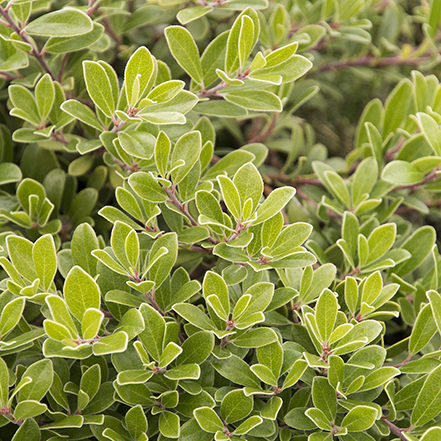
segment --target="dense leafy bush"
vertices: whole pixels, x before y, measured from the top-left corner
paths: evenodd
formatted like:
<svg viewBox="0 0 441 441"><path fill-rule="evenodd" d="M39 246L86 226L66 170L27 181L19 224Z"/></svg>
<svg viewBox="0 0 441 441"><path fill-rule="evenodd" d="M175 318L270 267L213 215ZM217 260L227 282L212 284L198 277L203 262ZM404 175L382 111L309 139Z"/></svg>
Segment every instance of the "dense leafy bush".
<svg viewBox="0 0 441 441"><path fill-rule="evenodd" d="M180 0L90 0L88 5L75 1L13 0L0 6L0 72L3 102L0 131L0 440L64 440L135 441L177 439L181 441L275 440L320 441L441 440L441 259L435 240L441 217L441 87L438 79L441 44L441 2L437 0L213 0L183 4Z"/></svg>

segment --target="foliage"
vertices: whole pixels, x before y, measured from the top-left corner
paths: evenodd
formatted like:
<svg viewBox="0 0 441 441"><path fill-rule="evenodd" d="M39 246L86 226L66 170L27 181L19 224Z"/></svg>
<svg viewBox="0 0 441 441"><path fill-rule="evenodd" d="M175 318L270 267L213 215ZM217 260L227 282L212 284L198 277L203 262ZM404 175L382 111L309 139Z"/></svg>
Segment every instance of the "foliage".
<svg viewBox="0 0 441 441"><path fill-rule="evenodd" d="M137 441L176 439L183 441L332 441L441 440L441 257L435 241L441 218L441 88L438 78L441 47L441 3L437 0L218 0L88 1L11 0L0 5L0 75L3 98L0 131L0 439L18 441L60 440Z"/></svg>

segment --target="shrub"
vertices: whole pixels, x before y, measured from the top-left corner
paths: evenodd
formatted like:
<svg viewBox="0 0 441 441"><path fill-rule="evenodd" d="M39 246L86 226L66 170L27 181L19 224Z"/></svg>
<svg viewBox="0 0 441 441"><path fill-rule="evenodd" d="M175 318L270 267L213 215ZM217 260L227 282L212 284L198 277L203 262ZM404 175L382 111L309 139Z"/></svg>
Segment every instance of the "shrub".
<svg viewBox="0 0 441 441"><path fill-rule="evenodd" d="M182 4L179 0L62 2L14 0L0 7L0 75L4 92L0 152L0 439L17 441L60 440L136 441L176 439L180 441L276 440L319 441L441 440L441 261L434 230L440 226L441 87L435 73L439 73L441 8L440 1L346 0L214 0Z"/></svg>

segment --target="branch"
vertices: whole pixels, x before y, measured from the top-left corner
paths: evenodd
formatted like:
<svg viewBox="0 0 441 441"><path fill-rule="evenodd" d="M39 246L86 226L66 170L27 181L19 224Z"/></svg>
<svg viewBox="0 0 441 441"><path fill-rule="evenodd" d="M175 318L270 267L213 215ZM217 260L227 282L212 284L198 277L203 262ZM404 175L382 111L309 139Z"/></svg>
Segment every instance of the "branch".
<svg viewBox="0 0 441 441"><path fill-rule="evenodd" d="M108 17L104 17L102 21L103 24L105 28L106 32L112 39L115 43L117 47L121 46L122 44L121 38L115 34L114 30L112 28Z"/></svg>
<svg viewBox="0 0 441 441"><path fill-rule="evenodd" d="M58 74L57 80L61 83L65 68L69 57L70 53L66 53L63 57L62 60Z"/></svg>
<svg viewBox="0 0 441 441"><path fill-rule="evenodd" d="M155 299L155 293L153 290L153 294L146 293L145 296L150 303L153 308L162 316L166 316L166 314L165 314L157 303Z"/></svg>
<svg viewBox="0 0 441 441"><path fill-rule="evenodd" d="M248 144L261 142L263 140L270 136L274 131L275 127L276 127L279 114L274 112L271 123L267 129L266 131L258 133L257 135L248 140Z"/></svg>
<svg viewBox="0 0 441 441"><path fill-rule="evenodd" d="M16 75L9 73L11 72L4 71L0 71L0 76L4 78L3 79L10 81L22 78L22 75L19 73L16 74Z"/></svg>
<svg viewBox="0 0 441 441"><path fill-rule="evenodd" d="M47 63L43 55L39 50L35 43L33 42L25 31L19 28L17 24L13 20L9 14L4 8L0 6L0 14L6 21L9 27L20 36L22 40L30 45L32 49L31 48L30 54L35 57L38 62L44 70L46 72L50 74L51 77L55 82L56 78L51 69Z"/></svg>
<svg viewBox="0 0 441 441"><path fill-rule="evenodd" d="M410 429L401 429L394 424L385 417L381 417L382 421L386 424L392 433L400 438L401 440L406 441L407 441L407 437L402 433Z"/></svg>
<svg viewBox="0 0 441 441"><path fill-rule="evenodd" d="M297 188L296 191L296 195L302 199L310 203L316 208L317 208L319 204L307 195L299 188Z"/></svg>
<svg viewBox="0 0 441 441"><path fill-rule="evenodd" d="M198 222L196 221L183 204L180 203L172 189L163 187L165 188L164 189L169 197L170 197L172 203L187 217L190 222L191 226L199 226ZM210 236L208 239L212 244L216 244L220 243L217 240Z"/></svg>
<svg viewBox="0 0 441 441"><path fill-rule="evenodd" d="M66 140L62 132L58 133L57 132L53 132L52 131L51 136L54 140L62 143L66 145L70 143L69 142L67 139Z"/></svg>
<svg viewBox="0 0 441 441"><path fill-rule="evenodd" d="M223 81L220 84L212 88L207 90L204 89L196 96L201 97L206 97L213 96L217 96L217 92L229 86L228 85L228 84Z"/></svg>

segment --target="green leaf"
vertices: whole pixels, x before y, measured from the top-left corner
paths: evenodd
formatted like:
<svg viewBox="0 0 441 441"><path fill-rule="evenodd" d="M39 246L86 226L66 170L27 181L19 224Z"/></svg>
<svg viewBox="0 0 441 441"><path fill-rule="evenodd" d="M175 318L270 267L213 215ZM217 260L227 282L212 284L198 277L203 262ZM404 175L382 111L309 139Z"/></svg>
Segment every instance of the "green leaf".
<svg viewBox="0 0 441 441"><path fill-rule="evenodd" d="M272 397L265 405L261 410L261 414L262 418L273 420L276 420L279 411L283 404L283 400L279 397ZM237 430L236 433L237 435Z"/></svg>
<svg viewBox="0 0 441 441"><path fill-rule="evenodd" d="M97 263L95 257L90 253L100 247L94 230L88 223L83 223L76 228L71 241L72 257L74 265L78 265L85 271L93 277L96 277L96 269Z"/></svg>
<svg viewBox="0 0 441 441"><path fill-rule="evenodd" d="M419 112L416 116L417 116L417 120L421 130L425 138L434 151L435 155L441 156L441 144L440 140L441 132L438 124L429 114Z"/></svg>
<svg viewBox="0 0 441 441"><path fill-rule="evenodd" d="M251 370L261 381L274 387L277 387L277 379L276 377L270 369L266 366L262 364L256 364L252 366L251 365Z"/></svg>
<svg viewBox="0 0 441 441"><path fill-rule="evenodd" d="M177 366L167 371L164 375L167 378L171 380L197 380L200 378L201 372L199 365L195 364L187 364L185 365Z"/></svg>
<svg viewBox="0 0 441 441"><path fill-rule="evenodd" d="M295 428L299 430L311 430L316 429L316 425L311 419L307 417L305 412L309 408L305 407L299 407L292 409L285 415L284 420L287 425L291 427Z"/></svg>
<svg viewBox="0 0 441 441"><path fill-rule="evenodd" d="M366 280L362 290L362 301L371 306L380 294L383 286L381 274L378 270L376 272L370 275Z"/></svg>
<svg viewBox="0 0 441 441"><path fill-rule="evenodd" d="M277 340L277 342L261 347L257 348L256 352L259 363L269 368L274 375L276 379L279 377L282 366L283 360L283 349L280 343Z"/></svg>
<svg viewBox="0 0 441 441"><path fill-rule="evenodd" d="M223 431L223 424L219 416L215 412L214 410L208 407L201 407L194 410L193 414L200 427L205 431L210 433L214 433L218 431Z"/></svg>
<svg viewBox="0 0 441 441"><path fill-rule="evenodd" d="M184 81L178 80L172 80L158 85L148 94L147 98L157 103L166 102L170 100L179 94L183 89L185 85Z"/></svg>
<svg viewBox="0 0 441 441"><path fill-rule="evenodd" d="M72 337L68 329L63 325L59 323L52 321L48 319L43 322L44 329L49 338L61 342L64 344L68 344L72 339Z"/></svg>
<svg viewBox="0 0 441 441"><path fill-rule="evenodd" d="M212 331L217 329L212 320L211 321L203 311L199 308L191 304L181 303L173 306L173 310L177 312L181 316L189 322L198 328L201 329Z"/></svg>
<svg viewBox="0 0 441 441"><path fill-rule="evenodd" d="M116 353L125 352L127 348L128 340L128 335L124 332L119 331L113 334L100 339L93 345L93 351L94 355L99 356Z"/></svg>
<svg viewBox="0 0 441 441"><path fill-rule="evenodd" d="M114 260L106 251L102 250L95 250L91 252L93 256L109 268L118 274L124 275L128 275L128 270Z"/></svg>
<svg viewBox="0 0 441 441"><path fill-rule="evenodd" d="M214 336L211 332L205 331L200 331L193 334L188 338L184 342L182 346L182 353L178 357L176 361L178 365L187 364L193 363L200 364L208 358L212 351L214 346Z"/></svg>
<svg viewBox="0 0 441 441"><path fill-rule="evenodd" d="M411 257L402 263L401 263L394 268L395 273L400 276L405 276L423 263L432 250L436 236L435 230L430 226L424 226L419 228L402 244L400 248L408 251L411 255Z"/></svg>
<svg viewBox="0 0 441 441"><path fill-rule="evenodd" d="M159 420L159 429L162 435L167 438L178 438L180 433L180 419L178 415L169 411L165 411L161 413Z"/></svg>
<svg viewBox="0 0 441 441"><path fill-rule="evenodd" d="M93 23L89 16L80 10L71 8L65 8L60 10L44 14L39 17L30 23L25 28L26 32L32 35L54 37L70 37L85 34L93 30Z"/></svg>
<svg viewBox="0 0 441 441"><path fill-rule="evenodd" d="M227 286L225 282L220 275L209 270L205 275L202 286L204 296L206 299L210 296L213 295L218 298L222 308L228 316L230 312L230 306L228 290Z"/></svg>
<svg viewBox="0 0 441 441"><path fill-rule="evenodd" d="M15 433L11 441L40 441L41 437L40 429L36 421L31 418L27 418L21 425Z"/></svg>
<svg viewBox="0 0 441 441"><path fill-rule="evenodd" d="M409 342L409 351L411 354L415 354L421 351L430 341L437 330L437 326L434 319L432 312L431 305L427 304L421 308L416 319Z"/></svg>
<svg viewBox="0 0 441 441"><path fill-rule="evenodd" d="M111 81L106 71L103 66L96 62L90 61L84 61L83 64L84 76L87 89L90 97L99 108L106 116L110 117L114 114L116 106L112 89Z"/></svg>
<svg viewBox="0 0 441 441"><path fill-rule="evenodd" d="M177 17L178 21L183 25L198 19L199 18L205 15L213 9L209 6L194 6L196 7L191 7L183 9L178 12Z"/></svg>
<svg viewBox="0 0 441 441"><path fill-rule="evenodd" d="M316 432L314 433L313 433L309 436L308 441L332 441L333 437L332 437L331 433L325 432Z"/></svg>
<svg viewBox="0 0 441 441"><path fill-rule="evenodd" d="M126 256L131 268L135 269L138 267L139 253L140 249L139 240L137 234L133 229L127 236L125 242L125 252Z"/></svg>
<svg viewBox="0 0 441 441"><path fill-rule="evenodd" d="M249 365L245 362L235 355L231 355L230 357L222 360L218 359L213 359L213 366L218 373L222 376L235 383L245 386L253 388L260 388L260 381L250 369Z"/></svg>
<svg viewBox="0 0 441 441"><path fill-rule="evenodd" d="M292 387L295 383L297 383L305 371L308 366L307 362L304 360L296 360L296 361L289 372L284 381L283 384L282 388L284 389Z"/></svg>
<svg viewBox="0 0 441 441"><path fill-rule="evenodd" d="M159 237L155 242L150 252L149 261L149 279L155 283L155 288L158 289L170 273L176 261L178 252L178 245L176 233L166 233ZM155 257L159 253L163 254L154 262ZM166 253L162 253L162 250L167 251Z"/></svg>
<svg viewBox="0 0 441 441"><path fill-rule="evenodd" d="M311 419L316 426L323 430L331 430L331 424L327 417L326 416L320 409L316 408L309 408L305 413L306 416Z"/></svg>
<svg viewBox="0 0 441 441"><path fill-rule="evenodd" d="M84 340L88 340L92 339L98 335L98 332L102 322L104 315L99 309L90 308L85 311L81 324L82 326L82 336Z"/></svg>
<svg viewBox="0 0 441 441"><path fill-rule="evenodd" d="M212 441L213 437L211 433L205 431L201 428L196 420L193 418L188 421L181 426L180 437L180 441Z"/></svg>
<svg viewBox="0 0 441 441"><path fill-rule="evenodd" d="M130 435L133 439L137 439L143 434L147 431L148 425L147 419L145 414L141 405L138 405L133 407L126 413L125 418L125 422Z"/></svg>
<svg viewBox="0 0 441 441"><path fill-rule="evenodd" d="M78 338L78 332L72 319L71 315L68 310L65 301L58 296L54 295L45 297L47 298L45 299L51 313L53 319L58 323L62 325L68 329L72 339Z"/></svg>
<svg viewBox="0 0 441 441"><path fill-rule="evenodd" d="M188 30L180 26L170 26L165 29L165 36L171 53L178 63L197 83L202 84L202 69L199 57L199 52L195 42L192 36Z"/></svg>
<svg viewBox="0 0 441 441"><path fill-rule="evenodd" d="M100 293L98 285L93 278L89 275L79 266L74 266L69 273L66 278L64 286L64 297L67 305L72 314L81 322L87 309L91 308L100 309Z"/></svg>
<svg viewBox="0 0 441 441"><path fill-rule="evenodd" d="M12 263L15 269L23 276L30 281L34 280L38 277L36 271L32 256L32 250L33 246L31 242L24 238L17 236L10 235L7 238L6 242L9 255Z"/></svg>
<svg viewBox="0 0 441 441"><path fill-rule="evenodd" d="M103 130L103 126L96 117L94 113L90 108L78 101L72 99L66 101L61 105L61 109L68 114L79 120L84 123L98 130Z"/></svg>
<svg viewBox="0 0 441 441"><path fill-rule="evenodd" d="M83 374L81 378L80 387L80 391L83 391L87 396L87 401L82 405L78 404L78 409L81 410L84 408L97 393L100 387L101 383L101 370L99 364L95 364L87 369ZM79 400L80 402L80 395Z"/></svg>
<svg viewBox="0 0 441 441"><path fill-rule="evenodd" d="M205 190L201 190L196 193L196 203L198 208L201 215L206 216L207 220L220 225L224 225L224 220L222 212L220 205L218 201L213 194Z"/></svg>
<svg viewBox="0 0 441 441"><path fill-rule="evenodd" d="M244 66L253 48L255 43L254 36L254 24L252 19L246 15L241 16L241 24L239 36L238 40L239 60L239 65L241 69Z"/></svg>
<svg viewBox="0 0 441 441"><path fill-rule="evenodd" d="M5 407L7 405L9 388L9 374L8 367L5 361L1 358L0 359L0 405L1 407Z"/></svg>
<svg viewBox="0 0 441 441"><path fill-rule="evenodd" d="M237 187L235 185L232 180L225 176L218 176L217 179L220 186L222 192L222 196L228 209L233 216L237 219L239 219L241 214L241 203L240 198Z"/></svg>
<svg viewBox="0 0 441 441"><path fill-rule="evenodd" d="M366 320L357 324L340 340L338 342L337 347L332 351L336 355L342 355L349 352L352 352L356 349L360 348L364 346L374 339L379 335L383 328L379 322L372 320ZM347 345L353 345L353 349L349 346Z"/></svg>
<svg viewBox="0 0 441 441"><path fill-rule="evenodd" d="M360 432L369 429L374 423L377 417L377 410L372 407L361 405L353 408L349 412L344 418L341 424L342 427L347 428L351 432Z"/></svg>
<svg viewBox="0 0 441 441"><path fill-rule="evenodd" d="M238 389L229 392L223 399L221 405L221 414L223 419L227 424L235 422L240 420L244 418L250 414L253 409L254 403L253 396L246 396L242 389Z"/></svg>
<svg viewBox="0 0 441 441"><path fill-rule="evenodd" d="M135 51L126 64L124 79L124 85L128 103L130 108L133 108L137 102L139 98L143 97L146 92L148 92L148 88L152 86L154 79L156 67L154 58L146 47L142 46Z"/></svg>
<svg viewBox="0 0 441 441"><path fill-rule="evenodd" d="M118 139L122 149L128 154L136 158L145 159L150 159L153 155L153 151L155 143L155 139L151 134L143 132L134 131L130 131L126 130L118 134Z"/></svg>
<svg viewBox="0 0 441 441"><path fill-rule="evenodd" d="M130 175L128 181L130 185L137 195L146 200L150 202L158 203L159 202L165 202L167 199L167 195L163 189L151 174L143 172L137 172Z"/></svg>
<svg viewBox="0 0 441 441"><path fill-rule="evenodd" d="M441 427L433 427L424 432L424 433L420 441L437 441L441 435ZM435 2L432 4L436 4L436 2Z"/></svg>
<svg viewBox="0 0 441 441"><path fill-rule="evenodd" d="M257 41L259 34L260 23L256 12L252 8L247 8L238 16L233 25L228 36L226 56L225 57L225 70L227 74L231 74L240 67L240 59L239 55L240 47L240 36L242 28L242 18L246 16L253 22L252 33L247 32L247 37L251 40L247 42L246 46L253 48ZM248 28L248 32L252 29ZM242 41L245 37L243 35Z"/></svg>
<svg viewBox="0 0 441 441"><path fill-rule="evenodd" d="M161 367L165 367L168 365L182 353L182 348L175 343L173 342L169 342L167 346L164 349L160 357L158 366Z"/></svg>
<svg viewBox="0 0 441 441"><path fill-rule="evenodd" d="M21 400L15 408L14 413L14 417L16 420L20 420L34 417L43 414L47 409L47 405L39 402L35 400Z"/></svg>
<svg viewBox="0 0 441 441"><path fill-rule="evenodd" d="M271 92L262 90L255 90L251 91L240 91L225 93L224 97L227 101L249 110L269 112L280 112L283 110L283 106L282 102L278 96Z"/></svg>
<svg viewBox="0 0 441 441"><path fill-rule="evenodd" d="M10 99L15 108L19 109L23 114L18 115L18 116L36 126L39 126L41 122L40 116L36 102L34 97L30 91L24 87L20 85L11 85L8 89Z"/></svg>
<svg viewBox="0 0 441 441"><path fill-rule="evenodd" d="M350 197L348 189L345 183L338 173L331 171L325 171L324 174L327 181L330 189L339 202L348 207L350 206Z"/></svg>
<svg viewBox="0 0 441 441"><path fill-rule="evenodd" d="M39 238L34 244L32 251L33 258L37 274L43 288L46 292L50 288L57 270L56 251L54 241L52 235L48 234Z"/></svg>
<svg viewBox="0 0 441 441"><path fill-rule="evenodd" d="M388 223L380 226L373 230L368 239L369 253L369 257L366 263L366 265L380 258L391 248L395 241L397 227L395 223Z"/></svg>
<svg viewBox="0 0 441 441"><path fill-rule="evenodd" d="M254 212L262 196L263 188L263 183L259 172L253 163L247 163L238 169L233 178L233 183L235 186L239 195L241 206L241 210L244 210L244 206L247 200L251 198L252 204L251 212Z"/></svg>
<svg viewBox="0 0 441 441"><path fill-rule="evenodd" d="M8 303L2 310L0 321L0 337L4 338L3 337L13 329L14 329L20 320L25 306L26 300L23 298L16 298Z"/></svg>
<svg viewBox="0 0 441 441"><path fill-rule="evenodd" d="M16 164L10 163L1 163L0 166L0 185L2 185L14 182L20 181L22 178L22 174L21 170Z"/></svg>
<svg viewBox="0 0 441 441"><path fill-rule="evenodd" d="M312 397L315 407L322 411L323 413L329 421L334 421L336 417L337 413L337 397L336 392L332 386L331 386L326 378L320 377L315 377L313 381L312 390Z"/></svg>
<svg viewBox="0 0 441 441"><path fill-rule="evenodd" d="M202 139L199 131L192 131L181 136L176 143L172 153L171 164L172 168L174 168L176 163L180 161L184 161L183 165L176 169L171 173L174 185L180 183L190 171L198 159L202 145Z"/></svg>
<svg viewBox="0 0 441 441"><path fill-rule="evenodd" d="M391 367L382 367L366 376L363 384L358 391L364 391L374 389L386 383L393 378L397 376L401 373L398 369Z"/></svg>
<svg viewBox="0 0 441 441"><path fill-rule="evenodd" d="M44 122L48 116L52 108L55 98L55 90L54 85L49 74L45 74L38 82L35 89L35 94L37 106L40 116L42 122Z"/></svg>
<svg viewBox="0 0 441 441"><path fill-rule="evenodd" d="M48 359L43 359L30 365L25 371L22 378L29 377L32 381L21 388L18 397L19 401L40 401L46 394L52 385L53 377L53 368L52 361Z"/></svg>
<svg viewBox="0 0 441 441"><path fill-rule="evenodd" d="M208 170L205 176L206 179L215 179L219 175L225 175L225 174L229 177L233 176L238 169L243 165L249 162L252 162L255 158L253 153L240 149L231 152L222 158Z"/></svg>
<svg viewBox="0 0 441 441"><path fill-rule="evenodd" d="M382 173L382 179L397 185L409 185L417 183L424 179L424 174L419 171L415 166L408 162L399 160L395 160L387 164Z"/></svg>
<svg viewBox="0 0 441 441"><path fill-rule="evenodd" d="M288 59L281 62L280 57L276 50L265 57L267 62L265 66L259 69L254 70L249 76L250 79L278 84L280 83L280 76L282 83L292 82L302 76L312 68L312 62L303 56L295 54L288 58Z"/></svg>
<svg viewBox="0 0 441 441"><path fill-rule="evenodd" d="M168 170L168 164L171 147L171 143L170 140L165 132L161 131L158 136L157 139L154 152L155 160L158 170L161 176L165 177Z"/></svg>
<svg viewBox="0 0 441 441"><path fill-rule="evenodd" d="M334 330L335 323L337 318L338 306L337 300L334 294L329 290L325 289L320 296L317 302L316 307L315 314L318 330L323 342L328 342L329 338Z"/></svg>
<svg viewBox="0 0 441 441"><path fill-rule="evenodd" d="M162 316L154 309L150 305L143 303L140 308L140 311L143 317L145 325L144 331L139 334L139 338L149 353L156 361L160 360L162 354L165 334L165 322Z"/></svg>
<svg viewBox="0 0 441 441"><path fill-rule="evenodd" d="M93 30L85 34L79 35L74 35L70 37L51 37L46 43L43 50L50 53L65 53L78 51L86 48L91 46L101 38L104 32L104 27L100 24L96 22L93 22Z"/></svg>
<svg viewBox="0 0 441 441"><path fill-rule="evenodd" d="M373 157L369 157L362 161L355 171L354 176L352 192L352 200L353 206L357 206L364 198L366 194L370 194L370 193L374 186L377 181L378 175L378 167L377 163Z"/></svg>
<svg viewBox="0 0 441 441"><path fill-rule="evenodd" d="M426 293L426 295L429 300L429 301L433 316L435 322L439 333L441 334L441 295L435 291L431 290Z"/></svg>
<svg viewBox="0 0 441 441"><path fill-rule="evenodd" d="M233 340L234 345L243 348L256 348L264 346L273 343L278 340L277 335L272 329L268 328L257 328L251 330L244 334L238 337Z"/></svg>
<svg viewBox="0 0 441 441"><path fill-rule="evenodd" d="M295 189L291 187L281 187L272 191L268 197L258 209L256 214L256 218L253 222L253 226L259 224L269 219L276 214L282 210L287 203L291 200L295 193Z"/></svg>
<svg viewBox="0 0 441 441"><path fill-rule="evenodd" d="M132 308L125 312L120 321L115 331L122 331L126 333L130 341L132 339L145 329L145 324L142 315L139 310Z"/></svg>
<svg viewBox="0 0 441 441"><path fill-rule="evenodd" d="M413 410L411 418L411 425L421 427L437 416L441 411L441 391L439 388L439 384L441 380L441 366L438 366L429 374L420 391Z"/></svg>
<svg viewBox="0 0 441 441"><path fill-rule="evenodd" d="M234 432L235 435L240 435L248 433L250 431L256 427L263 423L263 419L259 416L255 415L253 416L252 416L247 419L236 428ZM273 398L273 403L277 403L278 399L281 403L281 399L278 397Z"/></svg>
<svg viewBox="0 0 441 441"><path fill-rule="evenodd" d="M385 106L385 111L383 131L383 139L386 139L390 133L395 132L397 128L402 127L406 120L409 112L413 93L413 86L409 79L404 79L396 86L386 101Z"/></svg>
<svg viewBox="0 0 441 441"><path fill-rule="evenodd" d="M127 371L123 371L119 373L117 377L117 381L118 385L123 385L121 386L132 384L140 384L144 383L150 379L153 375L153 371L143 370L129 370Z"/></svg>

